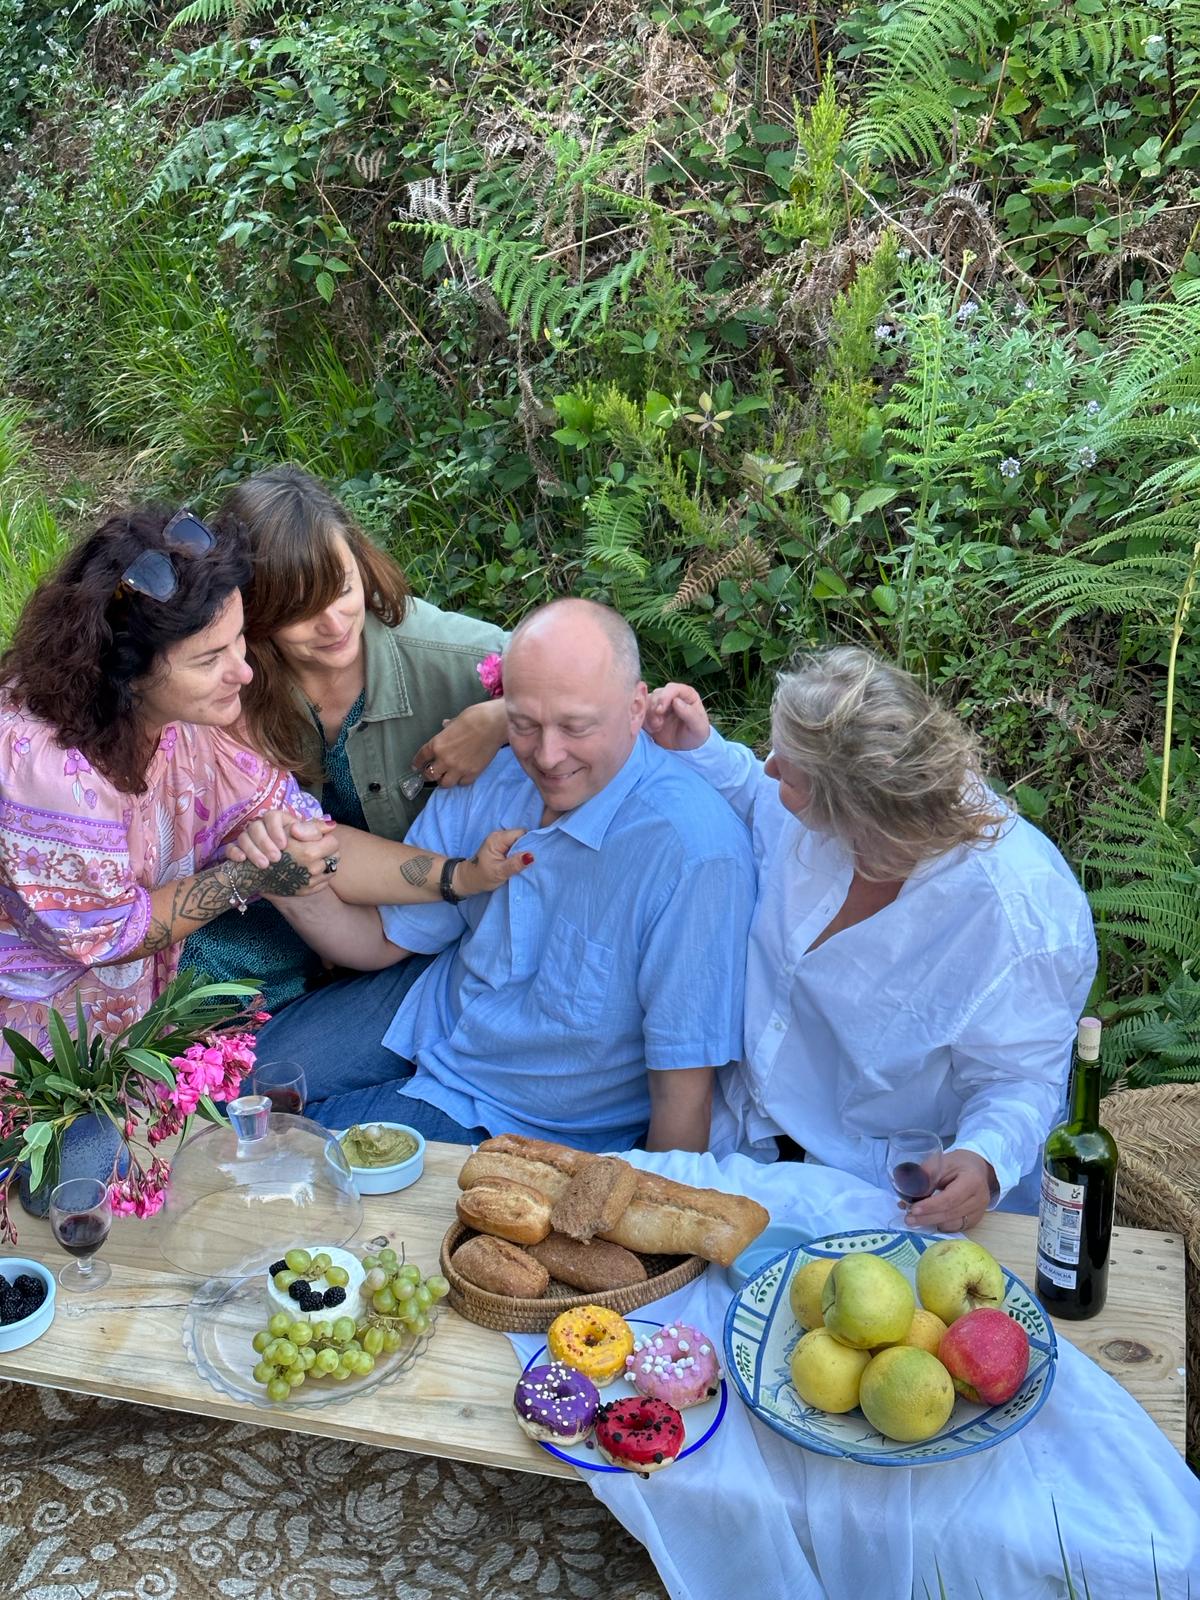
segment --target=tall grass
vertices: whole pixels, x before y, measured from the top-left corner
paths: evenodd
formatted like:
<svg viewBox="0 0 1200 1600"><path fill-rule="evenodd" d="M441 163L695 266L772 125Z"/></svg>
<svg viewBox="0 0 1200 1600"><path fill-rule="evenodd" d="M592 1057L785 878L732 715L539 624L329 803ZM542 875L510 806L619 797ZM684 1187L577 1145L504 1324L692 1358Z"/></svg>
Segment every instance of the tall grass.
<svg viewBox="0 0 1200 1600"><path fill-rule="evenodd" d="M29 593L57 561L67 541L45 499L36 486L28 442L21 429L25 416L23 408L0 400L0 645L6 643Z"/></svg>

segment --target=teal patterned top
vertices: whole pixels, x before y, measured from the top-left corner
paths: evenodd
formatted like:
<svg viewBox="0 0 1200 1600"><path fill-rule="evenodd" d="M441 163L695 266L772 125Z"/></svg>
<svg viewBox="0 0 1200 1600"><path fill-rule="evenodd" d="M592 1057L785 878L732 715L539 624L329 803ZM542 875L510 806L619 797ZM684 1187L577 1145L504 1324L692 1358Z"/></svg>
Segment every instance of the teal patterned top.
<svg viewBox="0 0 1200 1600"><path fill-rule="evenodd" d="M324 982L330 975L320 959L269 902L257 900L242 915L231 909L200 929L185 941L180 967L204 971L214 980L228 981L248 978L261 983L265 1008L272 1012ZM321 799L324 810L335 822L366 831L366 819L352 778L346 744L349 733L363 715L365 690L352 706L332 747L326 740L318 713L312 708L312 716L321 737L323 778Z"/></svg>

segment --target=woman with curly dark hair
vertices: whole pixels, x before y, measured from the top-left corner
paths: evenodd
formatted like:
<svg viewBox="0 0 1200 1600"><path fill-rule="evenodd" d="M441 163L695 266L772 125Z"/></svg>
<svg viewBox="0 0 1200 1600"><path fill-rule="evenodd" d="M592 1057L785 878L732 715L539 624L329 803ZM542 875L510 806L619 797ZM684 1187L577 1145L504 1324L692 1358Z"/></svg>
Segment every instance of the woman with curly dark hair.
<svg viewBox="0 0 1200 1600"><path fill-rule="evenodd" d="M242 695L254 675L245 658L241 591L252 571L241 533L231 528L218 537L190 512L142 508L114 516L75 547L30 598L0 664L0 1024L44 1044L52 1006L74 1021L76 995L99 1032L116 1035L140 1015L176 972L182 940L220 913L263 894L285 907L293 896L331 889L344 839L322 820L321 808L285 771L249 750L228 732L242 717ZM268 865L224 858L224 848L270 814L288 819L288 846ZM423 876L405 875L387 895L400 901L437 899L441 858L421 857ZM474 863L461 863L455 887L468 894L493 885ZM418 852L390 845L404 859ZM497 876L515 870L500 860Z"/></svg>

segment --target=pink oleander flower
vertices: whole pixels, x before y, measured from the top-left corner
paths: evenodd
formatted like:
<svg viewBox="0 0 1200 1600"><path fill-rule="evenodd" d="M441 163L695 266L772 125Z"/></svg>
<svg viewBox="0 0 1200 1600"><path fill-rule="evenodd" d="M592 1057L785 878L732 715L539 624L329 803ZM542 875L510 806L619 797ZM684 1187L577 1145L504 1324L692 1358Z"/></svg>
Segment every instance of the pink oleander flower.
<svg viewBox="0 0 1200 1600"><path fill-rule="evenodd" d="M496 653L491 653L478 663L476 669L482 685L491 698L500 698L503 694L502 657Z"/></svg>
<svg viewBox="0 0 1200 1600"><path fill-rule="evenodd" d="M109 1186L109 1198L114 1215L130 1215L140 1218L152 1216L162 1209L166 1196L166 1185L169 1169L165 1162L155 1157L146 1171L140 1171L134 1166L125 1178L113 1181Z"/></svg>

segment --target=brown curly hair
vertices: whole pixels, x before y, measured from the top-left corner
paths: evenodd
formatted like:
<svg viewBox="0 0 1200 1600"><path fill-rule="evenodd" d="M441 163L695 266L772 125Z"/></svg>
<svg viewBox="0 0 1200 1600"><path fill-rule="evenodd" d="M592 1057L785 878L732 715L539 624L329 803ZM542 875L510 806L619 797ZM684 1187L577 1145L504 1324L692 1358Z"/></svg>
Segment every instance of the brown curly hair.
<svg viewBox="0 0 1200 1600"><path fill-rule="evenodd" d="M138 718L139 685L157 676L166 650L209 626L233 592L248 583L251 570L243 539L235 532L226 532L203 557L169 552L178 579L175 593L164 602L121 588L122 575L145 550L166 550L161 534L173 510L149 505L114 515L70 550L55 571L41 582L25 605L9 646L0 659L0 683L5 698L52 726L62 747L79 749L95 769L126 793L141 793L155 742Z"/></svg>

